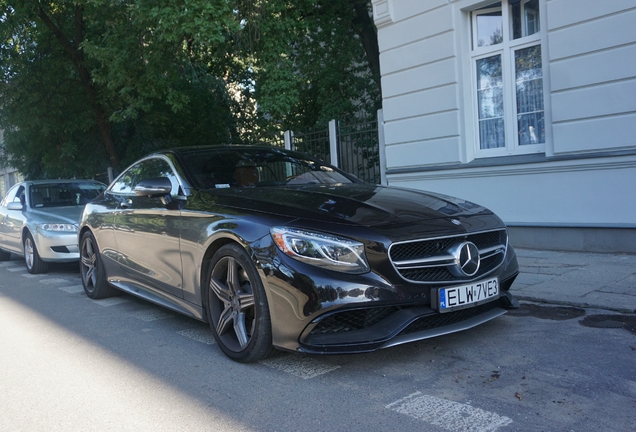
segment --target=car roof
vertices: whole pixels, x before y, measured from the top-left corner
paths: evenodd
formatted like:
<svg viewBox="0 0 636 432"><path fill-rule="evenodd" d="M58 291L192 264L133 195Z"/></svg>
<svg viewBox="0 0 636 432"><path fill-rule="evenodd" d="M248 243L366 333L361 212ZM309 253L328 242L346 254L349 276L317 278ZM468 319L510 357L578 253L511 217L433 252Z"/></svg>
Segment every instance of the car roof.
<svg viewBox="0 0 636 432"><path fill-rule="evenodd" d="M98 184L104 184L96 180L88 179L44 179L42 180L28 180L23 182L24 184L35 185L51 184L68 183L86 183L88 182Z"/></svg>
<svg viewBox="0 0 636 432"><path fill-rule="evenodd" d="M280 147L262 144L255 145L235 144L222 144L218 145L190 146L165 149L151 153L151 155L156 154L175 154L180 155L192 152L206 152L215 151L222 152L230 150L243 151L247 150L256 151L260 150L277 151L284 152L288 150ZM292 153L296 153L293 150Z"/></svg>

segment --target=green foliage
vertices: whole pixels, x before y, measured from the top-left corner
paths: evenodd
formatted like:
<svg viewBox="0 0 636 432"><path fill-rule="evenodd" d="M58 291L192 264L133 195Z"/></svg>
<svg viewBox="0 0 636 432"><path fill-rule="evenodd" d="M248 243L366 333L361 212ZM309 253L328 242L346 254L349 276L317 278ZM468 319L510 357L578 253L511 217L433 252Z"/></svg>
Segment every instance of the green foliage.
<svg viewBox="0 0 636 432"><path fill-rule="evenodd" d="M122 166L149 150L161 147L228 142L236 135L223 79L223 67L213 67L212 54L237 27L232 7L224 0L170 0L158 1L124 0L120 1L102 0L32 2L27 0L0 0L0 128L5 129L4 155L28 177L91 177L109 165Z"/></svg>
<svg viewBox="0 0 636 432"><path fill-rule="evenodd" d="M243 25L240 43L246 58L252 58L253 79L256 84L254 96L262 114L284 128L299 128L306 127L335 118L341 119L353 116L364 117L373 117L381 102L378 71L372 71L370 53L365 50L363 38L368 35L377 41L375 29L369 16L370 4L369 0L300 0L293 2L278 0L272 1L246 0L239 2L238 9ZM361 22L360 17L366 15L367 21Z"/></svg>
<svg viewBox="0 0 636 432"><path fill-rule="evenodd" d="M369 15L370 0L107 0L0 0L0 128L5 130L1 163L14 165L27 177L92 177L112 166L120 170L144 153L164 147L235 142L253 142L279 135L281 130L302 128L335 118L374 117L380 101L378 60L375 31Z"/></svg>

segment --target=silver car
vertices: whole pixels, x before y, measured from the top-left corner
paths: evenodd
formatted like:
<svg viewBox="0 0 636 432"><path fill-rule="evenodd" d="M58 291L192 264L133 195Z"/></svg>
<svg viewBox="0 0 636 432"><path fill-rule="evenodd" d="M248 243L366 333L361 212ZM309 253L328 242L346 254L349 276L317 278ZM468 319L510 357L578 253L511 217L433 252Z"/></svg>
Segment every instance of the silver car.
<svg viewBox="0 0 636 432"><path fill-rule="evenodd" d="M28 271L33 274L47 272L49 262L67 262L80 260L77 237L78 221L85 205L100 194L107 186L97 181L89 180L41 180L39 181L27 181L16 184L9 190L0 203L0 262L10 259L11 253L24 256Z"/></svg>

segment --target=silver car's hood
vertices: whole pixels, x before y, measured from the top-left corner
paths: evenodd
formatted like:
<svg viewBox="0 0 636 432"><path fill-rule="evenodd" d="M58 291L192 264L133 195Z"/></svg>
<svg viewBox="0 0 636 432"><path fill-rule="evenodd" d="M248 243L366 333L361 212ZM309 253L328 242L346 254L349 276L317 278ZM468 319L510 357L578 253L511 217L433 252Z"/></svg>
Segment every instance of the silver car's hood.
<svg viewBox="0 0 636 432"><path fill-rule="evenodd" d="M55 207L39 208L31 209L30 211L32 220L34 221L54 223L61 223L78 224L81 215L84 208L82 204L81 206Z"/></svg>

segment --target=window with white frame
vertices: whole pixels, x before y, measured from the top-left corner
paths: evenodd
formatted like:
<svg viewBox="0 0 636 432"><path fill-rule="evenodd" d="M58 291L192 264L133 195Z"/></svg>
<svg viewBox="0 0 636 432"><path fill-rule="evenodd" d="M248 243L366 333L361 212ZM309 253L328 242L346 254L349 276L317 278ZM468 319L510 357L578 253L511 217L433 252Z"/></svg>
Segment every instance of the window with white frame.
<svg viewBox="0 0 636 432"><path fill-rule="evenodd" d="M477 139L477 155L482 156L495 156L545 151L545 129L543 72L541 42L540 0L501 0L471 12L472 39L471 44L471 56L473 68Z"/></svg>

